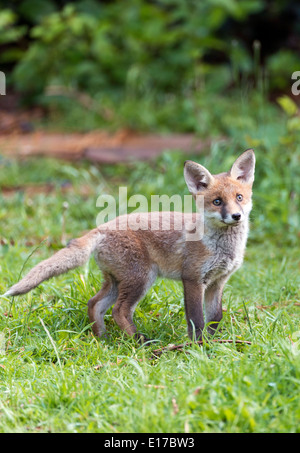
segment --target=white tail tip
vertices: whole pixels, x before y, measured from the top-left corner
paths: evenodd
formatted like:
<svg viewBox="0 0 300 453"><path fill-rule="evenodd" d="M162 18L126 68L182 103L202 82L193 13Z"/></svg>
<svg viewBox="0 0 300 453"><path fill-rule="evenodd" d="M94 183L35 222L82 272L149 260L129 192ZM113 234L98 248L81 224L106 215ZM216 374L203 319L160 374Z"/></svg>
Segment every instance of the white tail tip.
<svg viewBox="0 0 300 453"><path fill-rule="evenodd" d="M1 295L0 296L1 297L8 297L12 296L12 294L11 290L8 290L7 292Z"/></svg>

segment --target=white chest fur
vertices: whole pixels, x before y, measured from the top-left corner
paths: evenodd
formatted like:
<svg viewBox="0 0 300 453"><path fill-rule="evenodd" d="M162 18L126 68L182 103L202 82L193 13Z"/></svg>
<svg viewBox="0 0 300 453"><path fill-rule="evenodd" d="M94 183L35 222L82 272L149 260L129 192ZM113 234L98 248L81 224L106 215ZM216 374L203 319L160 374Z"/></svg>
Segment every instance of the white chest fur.
<svg viewBox="0 0 300 453"><path fill-rule="evenodd" d="M246 222L241 225L233 227L229 227L221 229L211 230L203 236L202 242L210 252L210 256L202 266L201 271L202 280L205 285L208 285L219 279L228 277L241 266L243 259L248 233L248 225Z"/></svg>

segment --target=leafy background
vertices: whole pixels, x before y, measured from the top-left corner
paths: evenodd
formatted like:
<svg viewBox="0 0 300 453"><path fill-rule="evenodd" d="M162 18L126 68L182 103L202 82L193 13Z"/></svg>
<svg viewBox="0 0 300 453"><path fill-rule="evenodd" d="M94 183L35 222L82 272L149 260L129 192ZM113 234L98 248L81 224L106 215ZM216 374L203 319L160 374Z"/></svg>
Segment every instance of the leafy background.
<svg viewBox="0 0 300 453"><path fill-rule="evenodd" d="M107 89L113 96L126 89L131 90L138 96L149 91L173 93L192 90L204 83L209 78L216 78L215 85L224 88L256 77L261 62L273 89L288 89L290 73L297 69L299 61L299 27L300 7L297 1L280 1L256 0L252 1L220 0L191 1L173 0L153 1L133 0L125 4L120 0L98 2L94 0L54 1L23 0L10 2L10 8L5 1L1 1L0 27L1 33L1 50L0 63L4 69L12 69L9 81L14 87L30 97L41 94L47 86L57 83L88 92L94 96Z"/></svg>
<svg viewBox="0 0 300 453"><path fill-rule="evenodd" d="M0 67L7 75L8 92L17 92L21 105L28 107L40 106L46 113L40 125L45 128L87 132L96 128L115 130L122 128L145 132L192 132L201 137L218 140L223 137L229 138L228 145L218 144L211 160L217 171L225 157L249 147L254 147L258 154L256 189L257 196L256 205L259 225L264 224L264 233L273 231L276 225L287 232L282 240L294 244L298 241L299 145L300 121L298 107L298 97L291 94L291 74L300 68L300 5L295 1L279 1L257 0L253 1L219 0L192 1L170 0L157 1L133 0L124 5L121 0L105 1L84 0L72 1L50 1L25 0L0 3Z"/></svg>

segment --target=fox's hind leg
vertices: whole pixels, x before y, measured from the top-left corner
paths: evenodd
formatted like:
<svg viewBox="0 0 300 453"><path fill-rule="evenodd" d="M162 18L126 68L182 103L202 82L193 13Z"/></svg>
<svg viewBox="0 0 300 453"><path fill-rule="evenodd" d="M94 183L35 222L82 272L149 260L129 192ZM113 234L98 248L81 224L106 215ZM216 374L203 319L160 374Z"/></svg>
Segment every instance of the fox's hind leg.
<svg viewBox="0 0 300 453"><path fill-rule="evenodd" d="M137 332L137 329L133 321L133 313L138 303L144 296L156 279L157 273L152 271L151 271L143 278L131 280L122 280L119 284L118 288L119 292L117 301L113 308L112 314L118 326L130 336L136 336L144 341L148 340L147 338Z"/></svg>
<svg viewBox="0 0 300 453"><path fill-rule="evenodd" d="M105 331L104 316L106 312L116 301L118 297L118 288L116 280L112 276L108 274L104 274L105 280L102 287L100 291L88 301L88 315L91 323L93 323L92 328L94 334L100 337Z"/></svg>

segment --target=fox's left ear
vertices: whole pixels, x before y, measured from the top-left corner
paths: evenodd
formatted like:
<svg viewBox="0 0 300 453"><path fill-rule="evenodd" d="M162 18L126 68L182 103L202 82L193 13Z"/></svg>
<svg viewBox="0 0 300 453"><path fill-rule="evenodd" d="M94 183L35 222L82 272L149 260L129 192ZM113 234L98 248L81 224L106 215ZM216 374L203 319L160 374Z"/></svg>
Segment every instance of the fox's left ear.
<svg viewBox="0 0 300 453"><path fill-rule="evenodd" d="M242 153L234 163L229 173L232 178L238 180L245 183L252 184L254 180L255 162L255 155L253 149L248 149Z"/></svg>
<svg viewBox="0 0 300 453"><path fill-rule="evenodd" d="M194 195L205 190L212 182L214 178L206 168L199 164L195 162L191 161L186 161L184 165L184 177L187 185L190 192Z"/></svg>

